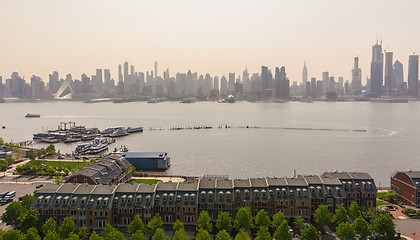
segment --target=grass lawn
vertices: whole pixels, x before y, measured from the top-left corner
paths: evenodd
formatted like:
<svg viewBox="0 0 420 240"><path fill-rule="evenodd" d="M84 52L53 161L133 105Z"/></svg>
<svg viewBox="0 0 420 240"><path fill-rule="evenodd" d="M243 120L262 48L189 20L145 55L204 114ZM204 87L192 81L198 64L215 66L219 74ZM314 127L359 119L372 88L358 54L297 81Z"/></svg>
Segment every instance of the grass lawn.
<svg viewBox="0 0 420 240"><path fill-rule="evenodd" d="M391 204L380 201L376 201L376 206L387 205L391 205Z"/></svg>
<svg viewBox="0 0 420 240"><path fill-rule="evenodd" d="M384 198L387 194L388 196L388 192L377 192L377 194L376 198L380 198L378 199Z"/></svg>
<svg viewBox="0 0 420 240"><path fill-rule="evenodd" d="M139 183L151 184L155 184L159 182L161 182L161 180L155 179L134 179L134 182L138 183L141 184Z"/></svg>
<svg viewBox="0 0 420 240"><path fill-rule="evenodd" d="M42 163L49 167L50 166L55 167L59 167L63 168L66 167L71 171L73 171L75 169L79 169L83 167L83 162L71 161L43 161Z"/></svg>

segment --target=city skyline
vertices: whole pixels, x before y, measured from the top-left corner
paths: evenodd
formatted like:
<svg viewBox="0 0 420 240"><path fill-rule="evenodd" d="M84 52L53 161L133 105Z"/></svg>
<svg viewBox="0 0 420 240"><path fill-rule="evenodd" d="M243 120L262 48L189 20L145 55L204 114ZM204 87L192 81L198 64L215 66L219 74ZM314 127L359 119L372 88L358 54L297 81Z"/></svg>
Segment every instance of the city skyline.
<svg viewBox="0 0 420 240"><path fill-rule="evenodd" d="M109 69L113 78L117 80L117 65L127 60L143 72L154 70L154 61L159 62L162 76L163 70L169 67L171 73L192 71L221 77L231 72L241 74L246 65L250 73L260 72L261 64L273 69L277 66L286 66L291 83L295 81L300 82L302 66L305 60L308 68L308 80L312 77L321 78L323 72L328 71L330 76L341 77L350 82L354 56L359 56L362 73L362 84L366 84L366 77L370 75L371 47L375 42L383 40L383 48L394 53L394 58L403 64L405 73L408 73L408 55L419 49L418 35L414 30L417 22L416 11L420 6L417 1L407 1L404 5L390 1L354 1L350 3L330 1L326 1L321 4L309 1L295 2L267 2L263 4L245 1L199 3L191 1L169 2L138 2L130 1L120 4L109 1L71 2L73 3L47 1L42 4L27 1L23 4L9 1L3 4L0 18L4 23L3 34L4 38L0 74L4 78L16 71L25 75L27 81L32 74L39 76L45 80L50 72L57 71L63 74L71 73L74 77L83 74L94 75L97 68ZM392 9L395 14L393 18L387 18L383 13ZM322 12L328 12L327 16L323 16ZM20 17L14 18L17 13Z"/></svg>

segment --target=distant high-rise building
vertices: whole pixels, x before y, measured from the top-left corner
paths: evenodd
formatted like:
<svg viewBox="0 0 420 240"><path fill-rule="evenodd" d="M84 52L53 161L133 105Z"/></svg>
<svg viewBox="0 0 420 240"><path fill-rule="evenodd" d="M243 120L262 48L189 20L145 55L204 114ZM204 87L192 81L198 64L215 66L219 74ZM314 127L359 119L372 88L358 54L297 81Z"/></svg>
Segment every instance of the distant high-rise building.
<svg viewBox="0 0 420 240"><path fill-rule="evenodd" d="M155 73L154 78L156 80L158 76L158 71L157 67L158 69L157 61L155 61L154 64L154 75Z"/></svg>
<svg viewBox="0 0 420 240"><path fill-rule="evenodd" d="M218 94L219 92L219 80L218 76L215 76L213 79L213 88Z"/></svg>
<svg viewBox="0 0 420 240"><path fill-rule="evenodd" d="M302 85L306 87L308 85L306 85L308 81L308 73L306 65L306 61L305 60L304 65L302 72Z"/></svg>
<svg viewBox="0 0 420 240"><path fill-rule="evenodd" d="M329 81L328 90L326 91L331 92L335 92L335 78L332 76L331 76Z"/></svg>
<svg viewBox="0 0 420 240"><path fill-rule="evenodd" d="M396 87L397 87L399 90L404 82L403 71L403 64L397 60L396 60L394 64L395 82Z"/></svg>
<svg viewBox="0 0 420 240"><path fill-rule="evenodd" d="M271 86L272 78L270 73L269 75L269 72L268 67L264 66L262 66L261 69L261 98L264 99L271 97Z"/></svg>
<svg viewBox="0 0 420 240"><path fill-rule="evenodd" d="M43 93L45 88L44 83L41 79L40 77L33 75L31 78L31 96L32 100L39 99L41 99L41 97Z"/></svg>
<svg viewBox="0 0 420 240"><path fill-rule="evenodd" d="M229 73L228 91L230 92L234 92L235 88L235 73Z"/></svg>
<svg viewBox="0 0 420 240"><path fill-rule="evenodd" d="M317 82L316 78L311 78L311 96L312 98L316 98L317 93L315 92L317 92L316 89L316 82Z"/></svg>
<svg viewBox="0 0 420 240"><path fill-rule="evenodd" d="M54 94L56 92L60 86L59 85L59 75L57 71L54 71L53 74L49 74L49 79L48 88L50 92Z"/></svg>
<svg viewBox="0 0 420 240"><path fill-rule="evenodd" d="M357 94L360 93L361 93L362 89L361 79L362 77L362 73L360 68L359 67L359 59L357 55L355 58L354 56L354 66L352 70L352 74L351 87L352 91Z"/></svg>
<svg viewBox="0 0 420 240"><path fill-rule="evenodd" d="M418 97L418 91L419 71L419 56L417 55L410 55L409 57L408 76L408 95L412 97Z"/></svg>
<svg viewBox="0 0 420 240"><path fill-rule="evenodd" d="M221 79L220 86L220 91L221 95L226 95L228 91L227 80L225 76L224 75Z"/></svg>
<svg viewBox="0 0 420 240"><path fill-rule="evenodd" d="M121 82L123 82L122 67L121 63L119 66L118 64L118 80L119 84Z"/></svg>
<svg viewBox="0 0 420 240"><path fill-rule="evenodd" d="M203 92L204 96L209 96L210 94L210 92L212 88L212 79L210 75L211 74L206 74L204 79L203 86Z"/></svg>
<svg viewBox="0 0 420 240"><path fill-rule="evenodd" d="M393 65L393 52L385 52L385 84L384 88L385 92L384 91L385 95L392 96L393 94L393 90L395 87L395 75Z"/></svg>
<svg viewBox="0 0 420 240"><path fill-rule="evenodd" d="M377 43L372 47L372 52L371 73L371 78L370 76L371 85L370 94L377 97L382 95L383 85L383 60L382 45Z"/></svg>
<svg viewBox="0 0 420 240"><path fill-rule="evenodd" d="M323 92L326 92L328 89L330 77L329 79L329 72L323 72L322 75L322 79L323 85L322 83L323 88Z"/></svg>
<svg viewBox="0 0 420 240"><path fill-rule="evenodd" d="M96 78L99 83L102 84L103 82L102 69L96 69Z"/></svg>
<svg viewBox="0 0 420 240"><path fill-rule="evenodd" d="M129 64L128 62L124 62L124 82L127 82L129 78Z"/></svg>
<svg viewBox="0 0 420 240"><path fill-rule="evenodd" d="M281 67L281 68L276 67L275 69L274 84L275 92L275 96L278 98L286 98L286 94L284 89L285 87L285 83L283 82L287 80L286 76L285 67Z"/></svg>

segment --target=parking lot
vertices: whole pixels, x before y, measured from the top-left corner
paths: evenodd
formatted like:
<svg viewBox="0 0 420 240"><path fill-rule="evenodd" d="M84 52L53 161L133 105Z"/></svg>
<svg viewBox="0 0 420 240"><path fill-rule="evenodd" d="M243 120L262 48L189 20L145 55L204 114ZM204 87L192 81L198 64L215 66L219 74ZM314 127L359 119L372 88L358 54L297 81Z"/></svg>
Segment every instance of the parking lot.
<svg viewBox="0 0 420 240"><path fill-rule="evenodd" d="M27 182L27 184L19 183L6 183L0 182L0 193L2 193L6 191L16 191L16 195L13 199L13 200L18 201L18 197L28 194L33 194L34 190L36 190L36 185L40 184L37 182ZM7 203L6 205L0 206L0 212L2 215L8 205ZM4 228L6 226L5 223L1 222L0 224L0 228Z"/></svg>

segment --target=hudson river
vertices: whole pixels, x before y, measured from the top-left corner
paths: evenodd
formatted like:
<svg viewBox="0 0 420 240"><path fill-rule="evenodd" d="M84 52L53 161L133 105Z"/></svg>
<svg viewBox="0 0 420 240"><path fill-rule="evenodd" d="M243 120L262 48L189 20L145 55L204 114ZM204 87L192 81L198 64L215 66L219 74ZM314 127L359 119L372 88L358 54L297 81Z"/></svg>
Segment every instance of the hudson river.
<svg viewBox="0 0 420 240"><path fill-rule="evenodd" d="M136 102L119 104L107 103L86 104L81 102L47 102L43 103L14 103L0 104L0 125L7 127L0 130L0 135L4 140L16 142L31 139L33 133L51 129L57 129L58 123L73 121L78 125L103 129L112 126L143 126L146 131L117 139L110 149L125 144L130 151L167 151L172 161L171 174L201 176L205 174L213 174L228 175L232 178L261 177L265 176L292 177L294 169L299 174L320 174L326 171L366 171L374 177L378 186L389 186L389 178L394 171L415 169L420 170L420 102L411 102L407 104L397 104L362 102L328 103L324 102L306 103L257 103L239 102L232 104L223 104L212 102L199 102L192 104L182 104L175 102L167 102L156 104L149 104L145 102ZM194 126L197 125L213 125L212 129L174 131L167 128L175 126ZM60 143L55 146L63 153L71 153L78 143L67 145ZM26 113L41 113L41 118L25 119ZM149 131L150 127L165 129L160 131ZM228 124L231 128L217 128ZM333 130L312 130L308 129L333 129ZM289 128L309 128L306 130Z"/></svg>

